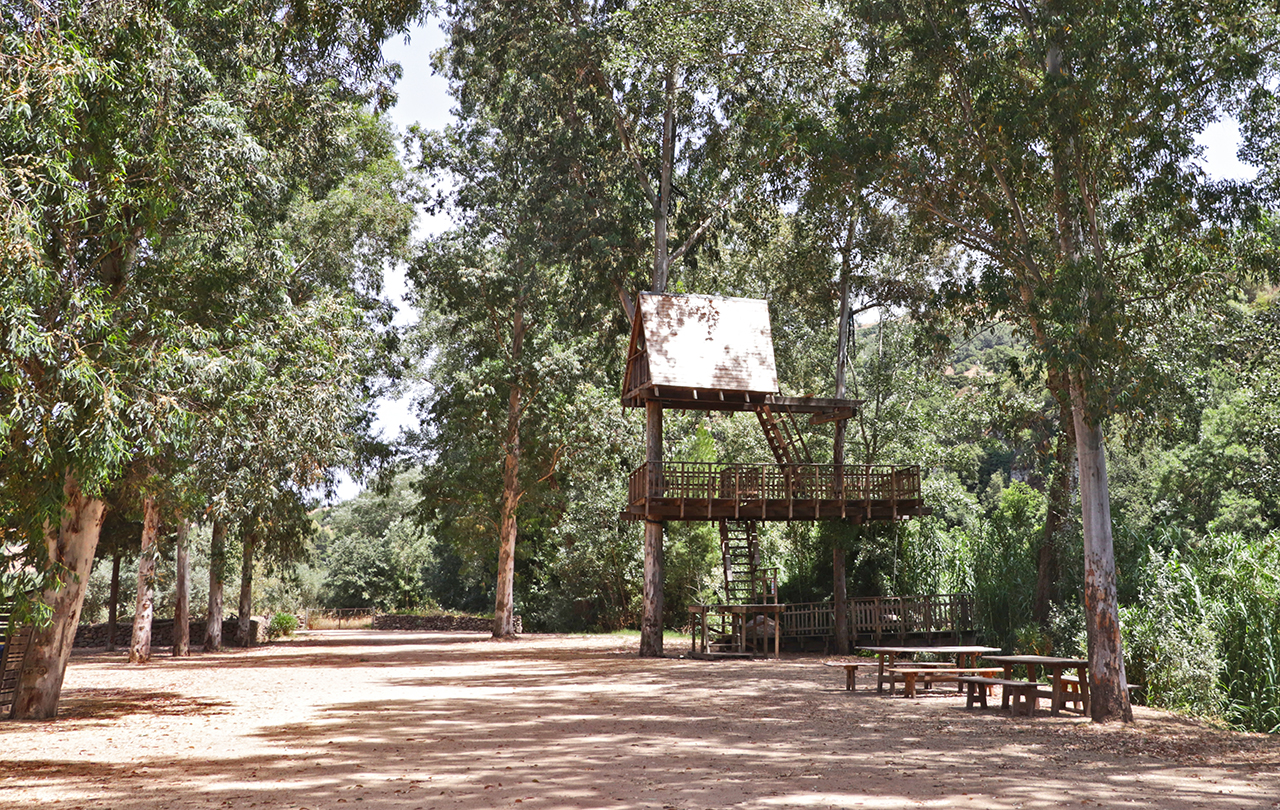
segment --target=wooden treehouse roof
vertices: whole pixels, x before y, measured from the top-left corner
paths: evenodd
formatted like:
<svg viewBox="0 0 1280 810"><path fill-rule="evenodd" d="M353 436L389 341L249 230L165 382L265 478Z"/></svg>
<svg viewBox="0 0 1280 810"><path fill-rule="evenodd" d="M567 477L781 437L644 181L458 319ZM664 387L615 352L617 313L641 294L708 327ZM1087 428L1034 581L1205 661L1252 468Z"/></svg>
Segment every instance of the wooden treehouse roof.
<svg viewBox="0 0 1280 810"><path fill-rule="evenodd" d="M666 407L698 410L757 411L767 405L774 410L848 418L857 408L859 401L780 396L767 302L763 300L686 294L640 293L633 325L623 386L623 405L640 408L648 401L658 400Z"/></svg>

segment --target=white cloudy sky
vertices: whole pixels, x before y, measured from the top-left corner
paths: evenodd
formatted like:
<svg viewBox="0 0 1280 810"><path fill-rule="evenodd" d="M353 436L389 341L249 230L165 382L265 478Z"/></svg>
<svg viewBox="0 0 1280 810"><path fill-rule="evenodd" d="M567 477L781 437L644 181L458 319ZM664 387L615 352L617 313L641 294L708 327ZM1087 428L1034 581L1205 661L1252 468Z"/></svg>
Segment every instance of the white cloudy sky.
<svg viewBox="0 0 1280 810"><path fill-rule="evenodd" d="M390 114L393 122L402 132L415 122L429 129L440 129L450 122L452 101L448 95L447 83L432 71L430 59L432 53L444 46L446 39L434 21L414 30L407 40L398 37L384 45L384 56L403 65L403 76L398 89L399 101ZM1237 125L1228 118L1208 127L1200 140L1207 149L1204 164L1212 176L1220 178L1251 179L1257 171L1236 158L1240 137ZM402 427L413 424L407 398L399 401L384 401L378 408L378 427L387 437L394 437ZM386 277L386 292L398 300L404 289L404 272L391 270ZM438 231L448 225L444 219L428 220L424 218L419 224L419 235ZM353 497L361 487L345 478L336 492L339 500ZM413 316L403 310L400 322L405 324Z"/></svg>

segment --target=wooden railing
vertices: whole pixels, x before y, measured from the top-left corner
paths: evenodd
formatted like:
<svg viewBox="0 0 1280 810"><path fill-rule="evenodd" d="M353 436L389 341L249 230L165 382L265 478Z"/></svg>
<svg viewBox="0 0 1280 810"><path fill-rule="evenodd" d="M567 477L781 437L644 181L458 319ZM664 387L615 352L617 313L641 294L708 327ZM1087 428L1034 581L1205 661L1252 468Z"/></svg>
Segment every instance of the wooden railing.
<svg viewBox="0 0 1280 810"><path fill-rule="evenodd" d="M801 499L879 501L887 502L912 501L920 499L920 471L916 466L864 465L828 465L808 464L780 465L775 463L727 465L703 462L665 461L645 463L631 474L629 482L629 502L636 505L651 497L688 499L769 500L792 500Z"/></svg>
<svg viewBox="0 0 1280 810"><path fill-rule="evenodd" d="M851 639L889 640L911 636L944 636L970 632L974 630L972 596L967 594L948 594L893 597L862 597L849 599L847 612ZM783 615L783 637L817 637L834 636L834 605L830 602L815 603L789 603Z"/></svg>

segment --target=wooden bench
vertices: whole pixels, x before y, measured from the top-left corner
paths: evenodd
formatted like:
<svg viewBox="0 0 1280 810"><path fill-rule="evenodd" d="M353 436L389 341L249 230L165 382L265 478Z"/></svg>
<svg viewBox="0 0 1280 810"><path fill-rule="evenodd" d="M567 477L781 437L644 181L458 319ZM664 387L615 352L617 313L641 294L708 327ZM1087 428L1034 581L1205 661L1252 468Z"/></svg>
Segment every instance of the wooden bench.
<svg viewBox="0 0 1280 810"><path fill-rule="evenodd" d="M1007 709L1013 714L1033 715L1037 707L1039 697L1052 695L1041 690L1041 686L1038 682L979 676L960 676L957 681L968 688L966 708L973 708L975 703L987 709L987 687L1000 686L1002 690L1002 709Z"/></svg>
<svg viewBox="0 0 1280 810"><path fill-rule="evenodd" d="M894 671L895 667L892 663L879 669L877 681L877 691L881 691L886 682L889 687L889 694L893 693L894 685L899 682L905 682L905 678L897 676ZM956 664L949 662L918 661L920 662L904 661L902 668L952 668Z"/></svg>
<svg viewBox="0 0 1280 810"><path fill-rule="evenodd" d="M916 697L916 683L918 679L927 688L934 683L943 682L954 682L959 683L960 676L970 674L981 676L985 675L990 676L1002 673L1002 667L986 667L968 668L927 666L923 667L913 666L911 667L893 667L886 670L896 676L901 674L904 684L904 696L912 698Z"/></svg>
<svg viewBox="0 0 1280 810"><path fill-rule="evenodd" d="M864 662L824 662L824 665L829 667L844 668L846 673L846 691L855 691L856 673L858 667L871 665Z"/></svg>
<svg viewBox="0 0 1280 810"><path fill-rule="evenodd" d="M1063 685L1064 694L1063 698L1064 702L1083 703L1080 686L1080 680L1077 675L1064 674L1060 677ZM1134 691L1142 687L1136 684L1125 684L1131 700L1133 696Z"/></svg>

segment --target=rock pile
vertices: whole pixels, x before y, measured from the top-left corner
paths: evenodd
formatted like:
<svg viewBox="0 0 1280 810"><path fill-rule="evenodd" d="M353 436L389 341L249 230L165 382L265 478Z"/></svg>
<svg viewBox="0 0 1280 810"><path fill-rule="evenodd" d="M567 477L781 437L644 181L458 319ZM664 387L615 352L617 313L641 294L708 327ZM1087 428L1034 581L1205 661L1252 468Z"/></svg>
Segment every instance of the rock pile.
<svg viewBox="0 0 1280 810"><path fill-rule="evenodd" d="M108 623L82 625L78 627L74 646L106 648ZM173 647L173 619L155 619L152 624L151 647ZM127 649L130 643L133 619L121 619L116 623L115 644L118 649ZM189 624L190 644L193 649L197 649L203 644L206 622L204 618L191 620ZM235 646L238 632L238 618L228 618L223 621L223 645ZM257 643L266 643L267 620L263 617L252 617L251 630Z"/></svg>

